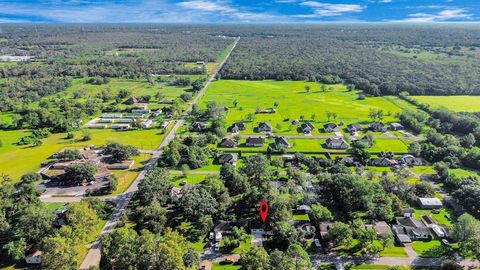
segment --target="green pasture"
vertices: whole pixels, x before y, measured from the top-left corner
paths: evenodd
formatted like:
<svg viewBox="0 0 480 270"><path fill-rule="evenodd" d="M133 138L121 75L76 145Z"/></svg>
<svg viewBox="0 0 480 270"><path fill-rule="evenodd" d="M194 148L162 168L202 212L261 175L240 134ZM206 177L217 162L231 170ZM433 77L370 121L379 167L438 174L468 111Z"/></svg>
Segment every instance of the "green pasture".
<svg viewBox="0 0 480 270"><path fill-rule="evenodd" d="M106 129L103 130L97 129L88 131L91 135L91 140L85 141L80 140L83 135L82 131L74 132L74 139L67 139L65 133L53 134L47 138L42 140L43 144L37 147L29 146L20 146L16 144L22 137L30 135L30 132L26 130L0 131L0 140L4 143L0 150L0 172L9 175L14 181L18 180L20 176L28 172L40 170L40 163L44 162L53 154L64 148L81 148L92 145L100 146L104 144L108 141L113 141L124 144L133 145L141 149L152 150L157 148L162 141L165 135L161 130L157 129L134 130L126 131L117 131Z"/></svg>
<svg viewBox="0 0 480 270"><path fill-rule="evenodd" d="M337 113L336 119L331 118L330 122L342 122L346 125L352 123L365 123L370 122L368 115L371 109L382 109L385 115L383 122L397 121L395 114L401 112L403 108L393 103L396 97L368 97L363 100L357 100L358 92L350 92L342 85L327 85L327 89L332 88L334 89L321 92L321 84L312 82L294 81L273 81L269 80L259 81L221 80L212 83L201 102L203 106L210 101L217 101L229 107L227 115L227 123L230 125L238 121L247 121L247 130L240 133L247 134L252 134L259 122L269 122L278 134L298 134L296 127L290 123L295 119L304 119L312 122L316 128L312 135L320 135L319 130L327 121L327 112ZM257 108L262 110L276 108L276 113L255 113ZM304 86L311 86L310 93L306 92ZM233 104L235 100L239 103L236 108ZM278 101L278 107L273 106ZM247 115L253 115L249 120Z"/></svg>
<svg viewBox="0 0 480 270"><path fill-rule="evenodd" d="M436 108L442 107L452 111L459 112L480 112L480 96L412 96L411 98L415 99L421 103L430 105L431 107Z"/></svg>

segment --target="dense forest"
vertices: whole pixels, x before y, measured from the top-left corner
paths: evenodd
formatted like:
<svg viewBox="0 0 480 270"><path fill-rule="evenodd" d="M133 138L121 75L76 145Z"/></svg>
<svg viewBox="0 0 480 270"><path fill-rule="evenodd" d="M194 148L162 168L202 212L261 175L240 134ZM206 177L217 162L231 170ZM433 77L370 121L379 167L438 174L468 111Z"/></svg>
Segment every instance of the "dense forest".
<svg viewBox="0 0 480 270"><path fill-rule="evenodd" d="M241 36L241 41L222 72L222 78L235 79L243 79L308 80L335 83L341 79L372 95L395 94L404 91L417 95L433 95L480 94L480 70L479 53L480 27L473 25L454 25L441 27L428 25L335 25L284 25L280 26L264 25L266 26L246 27L238 26L230 32Z"/></svg>

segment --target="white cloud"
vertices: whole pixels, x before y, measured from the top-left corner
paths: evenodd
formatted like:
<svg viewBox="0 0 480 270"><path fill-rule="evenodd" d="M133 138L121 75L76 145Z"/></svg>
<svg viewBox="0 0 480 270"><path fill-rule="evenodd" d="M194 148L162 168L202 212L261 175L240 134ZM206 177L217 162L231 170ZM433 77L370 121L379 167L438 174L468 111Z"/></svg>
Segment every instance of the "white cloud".
<svg viewBox="0 0 480 270"><path fill-rule="evenodd" d="M263 12L252 12L232 6L225 2L212 1L204 0L193 0L191 1L186 1L178 3L177 2L177 6L187 9L194 10L211 14L222 16L232 17L238 19L242 21L262 21L266 20L269 21L274 20L279 18L279 16Z"/></svg>
<svg viewBox="0 0 480 270"><path fill-rule="evenodd" d="M195 1L191 1L181 2L177 4L179 6L185 8L198 10L216 12L224 12L229 13L238 11L234 8L214 2L209 1L197 0L193 0Z"/></svg>
<svg viewBox="0 0 480 270"><path fill-rule="evenodd" d="M313 1L303 1L301 5L310 7L314 9L314 15L321 17L324 16L340 16L346 13L360 12L363 11L364 7L360 5L354 4L335 4Z"/></svg>
<svg viewBox="0 0 480 270"><path fill-rule="evenodd" d="M407 18L400 21L408 22L436 22L440 21L459 20L468 20L472 19L472 15L466 10L462 8L451 8L449 9L445 9L441 11L434 13L417 13L409 14Z"/></svg>

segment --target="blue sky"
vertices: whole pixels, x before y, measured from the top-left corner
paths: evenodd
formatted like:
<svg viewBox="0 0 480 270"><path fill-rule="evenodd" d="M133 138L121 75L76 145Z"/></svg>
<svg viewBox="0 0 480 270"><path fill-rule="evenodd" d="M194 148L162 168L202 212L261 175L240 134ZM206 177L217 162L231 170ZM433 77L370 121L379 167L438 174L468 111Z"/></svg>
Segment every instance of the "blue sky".
<svg viewBox="0 0 480 270"><path fill-rule="evenodd" d="M138 0L112 1L90 0L70 0L6 1L0 0L0 23L34 22L43 23L136 23L144 22L161 23L224 23L247 22L255 23L300 22L471 22L480 21L480 0L327 0L195 0Z"/></svg>

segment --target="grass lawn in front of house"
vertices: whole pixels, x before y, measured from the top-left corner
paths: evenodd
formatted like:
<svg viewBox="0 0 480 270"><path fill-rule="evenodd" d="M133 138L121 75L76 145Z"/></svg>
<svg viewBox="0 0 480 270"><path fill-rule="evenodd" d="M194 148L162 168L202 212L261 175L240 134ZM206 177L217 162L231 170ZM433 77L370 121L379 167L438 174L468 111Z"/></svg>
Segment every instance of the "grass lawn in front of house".
<svg viewBox="0 0 480 270"><path fill-rule="evenodd" d="M430 241L414 241L412 244L413 249L420 257L437 258L442 257L448 255L451 250L452 249L444 245L438 240L432 240Z"/></svg>

